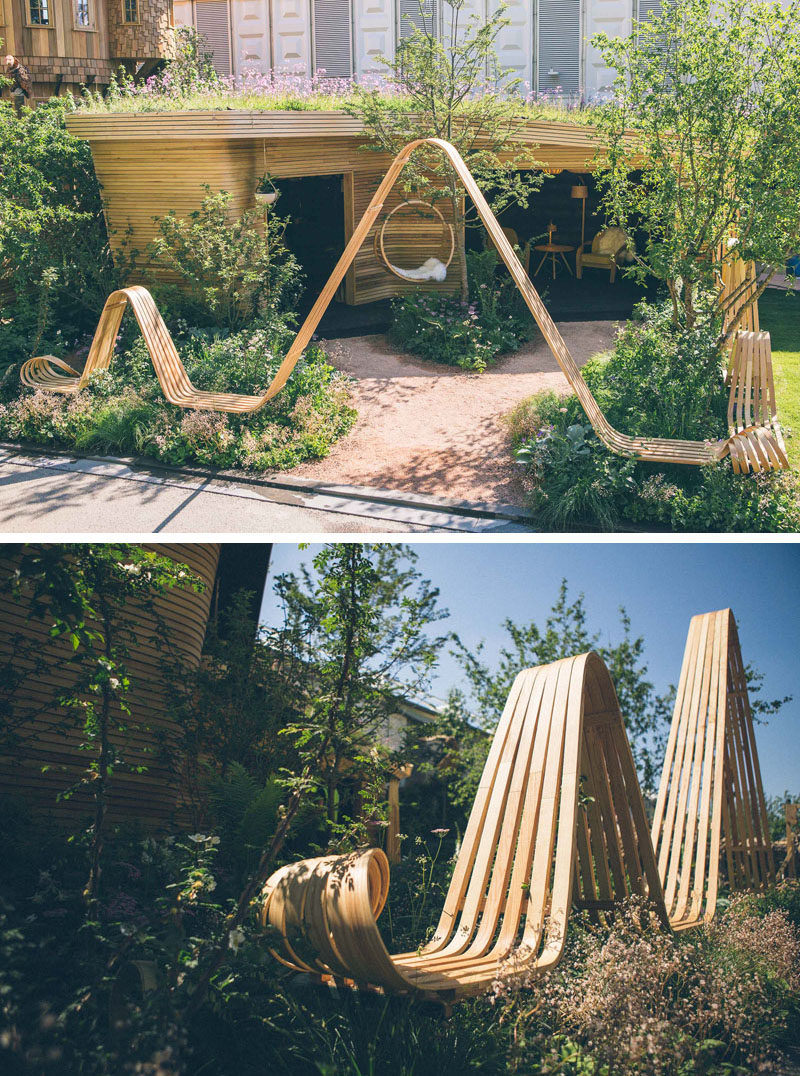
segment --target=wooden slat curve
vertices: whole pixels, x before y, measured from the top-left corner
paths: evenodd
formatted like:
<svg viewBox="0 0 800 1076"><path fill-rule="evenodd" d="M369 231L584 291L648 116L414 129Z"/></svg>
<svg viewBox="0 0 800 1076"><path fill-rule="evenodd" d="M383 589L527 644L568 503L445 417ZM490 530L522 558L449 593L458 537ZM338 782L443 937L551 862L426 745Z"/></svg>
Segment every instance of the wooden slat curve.
<svg viewBox="0 0 800 1076"><path fill-rule="evenodd" d="M728 444L734 471L738 473L756 472L789 468L789 463L778 419L773 373L770 334L764 331L739 331L735 337L727 377L729 388L728 414L729 438Z"/></svg>
<svg viewBox="0 0 800 1076"><path fill-rule="evenodd" d="M107 300L84 371L77 380L62 377L50 368L47 357L28 360L23 367L23 380L30 386L71 393L84 386L93 371L108 368L125 302L131 302L166 397L181 407L247 413L260 409L282 389L382 211L387 198L413 153L423 145L434 146L448 158L466 192L471 198L492 241L599 438L614 453L647 461L705 466L721 459L731 451L729 440L708 442L627 436L610 425L595 400L565 342L515 252L460 154L449 142L429 137L409 142L395 158L378 187L322 291L297 334L272 382L261 397L231 394L205 393L196 390L187 376L168 331L148 291L138 285L115 292Z"/></svg>
<svg viewBox="0 0 800 1076"><path fill-rule="evenodd" d="M523 671L515 680L492 742L436 931L428 944L416 952L389 955L375 923L389 891L389 864L379 849L307 860L280 868L264 885L262 919L279 933L284 952L272 951L279 961L294 969L399 993L420 993L449 1001L484 991L502 970L544 975L562 956L570 913L577 907L599 922L630 895L641 897L666 929L684 930L713 918L718 893L720 855L725 854L731 889L761 887L776 880L743 663L733 614L727 610L695 616L691 621L651 834L616 694L608 669L594 652Z"/></svg>
<svg viewBox="0 0 800 1076"><path fill-rule="evenodd" d="M402 993L416 992L451 999L483 992L506 963L540 975L560 960L573 901L601 916L633 893L649 901L664 926L668 923L643 803L613 683L599 656L590 653L521 672L512 688L488 756L438 926L429 944L419 951L389 955L375 923L388 887L388 862L380 849L305 861L280 868L265 884L262 920L278 930L284 950L274 956L291 967ZM597 911L598 890L604 907Z"/></svg>
<svg viewBox="0 0 800 1076"><path fill-rule="evenodd" d="M775 872L746 680L735 621L730 609L696 616L691 620L652 827L652 840L663 885L667 911L674 930L686 929L714 917L719 886L720 853L725 853L730 888L758 888L775 882Z"/></svg>

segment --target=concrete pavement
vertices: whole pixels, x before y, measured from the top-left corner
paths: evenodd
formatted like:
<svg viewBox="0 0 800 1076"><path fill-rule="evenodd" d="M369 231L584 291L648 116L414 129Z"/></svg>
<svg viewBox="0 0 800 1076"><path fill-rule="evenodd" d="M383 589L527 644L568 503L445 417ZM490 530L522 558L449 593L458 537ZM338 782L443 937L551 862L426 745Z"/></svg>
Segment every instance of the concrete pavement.
<svg viewBox="0 0 800 1076"><path fill-rule="evenodd" d="M351 495L349 487L295 490L251 485L226 478L185 475L173 470L137 466L132 461L39 454L7 447L0 449L0 530L6 533L66 534L162 533L167 534L238 534L295 533L305 535L343 533L417 533L449 531L472 533L524 532L531 529L517 522L466 516L435 505L410 506Z"/></svg>

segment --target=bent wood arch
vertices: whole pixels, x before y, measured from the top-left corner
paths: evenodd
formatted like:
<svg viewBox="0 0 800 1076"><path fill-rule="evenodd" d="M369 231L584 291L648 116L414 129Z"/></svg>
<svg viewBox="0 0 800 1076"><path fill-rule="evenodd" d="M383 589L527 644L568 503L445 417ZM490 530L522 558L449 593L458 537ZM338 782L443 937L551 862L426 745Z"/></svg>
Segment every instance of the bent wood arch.
<svg viewBox="0 0 800 1076"><path fill-rule="evenodd" d="M597 435L611 452L642 460L697 465L710 464L723 458L742 434L737 432L727 439L710 442L626 436L611 425L601 411L561 335L461 155L453 145L441 139L430 138L411 141L396 155L268 388L260 397L227 393L205 393L194 388L182 364L176 348L150 294L140 286L123 288L108 297L82 374L50 356L32 358L23 365L21 376L24 384L53 391L73 392L85 386L92 372L109 368L117 332L126 303L130 302L145 339L163 391L169 401L182 407L244 413L258 411L283 388L348 270L378 218L387 197L414 152L424 144L437 148L449 161L475 205L481 219L568 382L578 398Z"/></svg>
<svg viewBox="0 0 800 1076"><path fill-rule="evenodd" d="M272 955L291 968L400 993L414 992L450 1000L482 992L504 969L543 975L561 959L571 910L580 909L599 921L630 895L641 897L664 927L681 931L713 917L718 893L720 854L724 854L731 889L760 887L776 879L744 670L733 613L728 609L692 618L651 834L615 690L608 669L594 652L523 671L514 682L491 745L439 922L431 941L419 951L389 955L375 923L388 895L390 865L379 849L307 860L278 869L264 885L262 919L279 933L283 950Z"/></svg>
<svg viewBox="0 0 800 1076"><path fill-rule="evenodd" d="M775 882L775 869L746 679L735 619L730 609L694 616L690 624L652 827L652 841L664 887L665 903L674 929L683 930L713 918L718 894L721 854L725 858L728 882L734 889L759 888Z"/></svg>
<svg viewBox="0 0 800 1076"><path fill-rule="evenodd" d="M380 849L308 860L281 868L266 882L263 921L277 929L283 940L283 953L273 954L288 966L320 975L333 975L403 993L412 991L454 998L482 992L496 978L499 962L512 961L515 968L541 974L556 964L562 955L573 901L597 917L634 893L649 901L665 927L668 923L643 803L613 683L600 657L592 652L521 672L514 682L488 756L436 932L422 950L390 956L375 924L388 892L388 862Z"/></svg>

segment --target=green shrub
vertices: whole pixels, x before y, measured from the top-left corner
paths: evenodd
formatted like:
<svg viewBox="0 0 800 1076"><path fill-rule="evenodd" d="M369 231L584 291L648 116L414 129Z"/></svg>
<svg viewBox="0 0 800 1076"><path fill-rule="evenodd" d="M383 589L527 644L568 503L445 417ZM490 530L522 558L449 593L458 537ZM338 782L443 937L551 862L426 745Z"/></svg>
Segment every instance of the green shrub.
<svg viewBox="0 0 800 1076"><path fill-rule="evenodd" d="M100 307L117 280L109 252L100 192L88 143L68 135L64 117L74 108L71 98L60 97L41 104L34 111L26 108L17 116L11 103L0 101L0 145L3 151L0 172L0 290L10 289L13 297L0 322L0 370L29 355L38 335L52 352L63 355L95 324Z"/></svg>
<svg viewBox="0 0 800 1076"><path fill-rule="evenodd" d="M595 360L584 369L584 376L611 424L631 435L697 440L722 436L726 421L726 395L722 387L722 362L717 346L714 325L697 331L678 330L670 325L668 310L643 304L636 309L634 319L627 323L618 334L613 350L605 362Z"/></svg>
<svg viewBox="0 0 800 1076"><path fill-rule="evenodd" d="M542 525L556 530L581 525L609 528L623 521L649 528L655 526L680 531L740 532L796 532L800 527L800 482L795 471L736 476L728 459L702 468L631 461L610 453L595 435L575 395L561 398L547 391L520 403L507 418L513 450L522 467L530 501ZM627 434L717 441L726 431L727 392L722 382L722 364L714 345L713 327L691 333L671 328L667 312L643 306L633 321L620 331L610 356L597 356L584 366L584 378L610 422Z"/></svg>
<svg viewBox="0 0 800 1076"><path fill-rule="evenodd" d="M252 209L237 215L231 211L232 195L224 190L214 193L208 185L201 206L184 219L171 212L164 218L155 218L160 233L147 250L150 258L163 269L177 276L181 286L169 288L155 281L153 289L159 299L168 298L173 315L179 314L194 324L210 323L233 332L258 319L268 318L295 307L302 291L302 273L298 262L283 243L286 222L271 212L265 228L260 210Z"/></svg>
<svg viewBox="0 0 800 1076"><path fill-rule="evenodd" d="M588 524L609 530L618 522L634 484L635 465L632 461L610 454L596 436L574 398L563 398L547 391L526 402L508 423L518 437L523 430L530 431L516 453L517 459L525 468L531 504L542 524L554 530L563 530Z"/></svg>
<svg viewBox="0 0 800 1076"><path fill-rule="evenodd" d="M139 337L128 351L115 358L112 370L95 375L86 389L73 396L27 391L0 407L0 438L93 451L146 455L170 464L196 462L211 466L259 471L292 467L303 460L324 457L334 441L349 430L355 417L346 380L328 363L326 353L316 344L308 348L284 390L267 407L248 415L242 415L181 409L165 402L143 340ZM287 336L286 327L279 324L272 329L247 330L224 340L207 340L195 335L184 350L188 374L199 388L213 391L262 392L280 365Z"/></svg>
<svg viewBox="0 0 800 1076"><path fill-rule="evenodd" d="M391 340L406 351L428 360L461 367L466 370L482 371L501 354L515 350L535 332L535 325L514 284L508 276L496 278L497 257L494 250L467 254L470 289L470 301L423 291L412 293L394 301L392 305L393 319L389 334Z"/></svg>

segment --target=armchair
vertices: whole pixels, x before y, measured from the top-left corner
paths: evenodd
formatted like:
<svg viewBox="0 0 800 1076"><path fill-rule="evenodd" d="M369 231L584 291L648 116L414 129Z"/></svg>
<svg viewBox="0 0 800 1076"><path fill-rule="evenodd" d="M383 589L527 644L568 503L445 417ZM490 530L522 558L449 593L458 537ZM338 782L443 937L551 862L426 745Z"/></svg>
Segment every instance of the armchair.
<svg viewBox="0 0 800 1076"><path fill-rule="evenodd" d="M622 229L614 227L604 229L597 233L591 241L585 243L576 250L576 277L581 280L584 267L608 268L610 272L610 283L615 281L617 267L620 262L627 259L623 256L630 246L628 238Z"/></svg>

